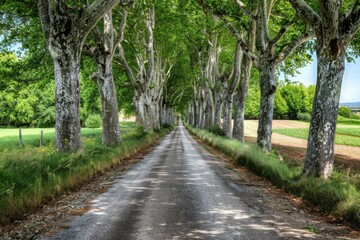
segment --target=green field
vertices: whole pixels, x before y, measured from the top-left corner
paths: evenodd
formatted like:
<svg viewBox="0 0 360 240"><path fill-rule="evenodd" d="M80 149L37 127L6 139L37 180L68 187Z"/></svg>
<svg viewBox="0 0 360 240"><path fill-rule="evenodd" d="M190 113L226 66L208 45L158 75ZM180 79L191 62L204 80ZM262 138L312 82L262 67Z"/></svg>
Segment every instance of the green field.
<svg viewBox="0 0 360 240"><path fill-rule="evenodd" d="M27 148L28 147L34 147L39 146L40 140L40 133L43 129L43 144L47 145L55 142L55 128L22 128L22 135L23 147ZM19 149L19 129L11 128L0 128L0 152L5 150L14 149ZM95 128L81 128L81 134L84 138L95 136L101 136L102 131L101 128L93 129ZM120 128L122 136L126 136L131 129L135 126L134 122L122 122Z"/></svg>
<svg viewBox="0 0 360 240"><path fill-rule="evenodd" d="M353 128L337 128L336 132L335 143L337 144L353 146L360 147L360 127L356 128L352 127ZM308 137L308 129L274 129L273 131L277 133L297 138L307 139Z"/></svg>

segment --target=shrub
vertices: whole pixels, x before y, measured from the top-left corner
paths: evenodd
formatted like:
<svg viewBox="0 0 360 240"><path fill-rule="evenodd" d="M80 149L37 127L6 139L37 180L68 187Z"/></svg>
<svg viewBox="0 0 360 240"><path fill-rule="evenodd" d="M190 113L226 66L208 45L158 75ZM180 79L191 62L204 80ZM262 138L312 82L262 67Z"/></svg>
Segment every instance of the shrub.
<svg viewBox="0 0 360 240"><path fill-rule="evenodd" d="M360 115L358 115L355 113L351 113L351 119L353 119L360 120Z"/></svg>
<svg viewBox="0 0 360 240"><path fill-rule="evenodd" d="M89 115L85 122L85 126L88 128L97 128L101 127L102 121L101 116L97 114L93 115Z"/></svg>
<svg viewBox="0 0 360 240"><path fill-rule="evenodd" d="M135 130L135 132L134 136L137 140L138 139L145 137L147 134L148 136L148 132L146 131L144 126L137 126Z"/></svg>
<svg viewBox="0 0 360 240"><path fill-rule="evenodd" d="M311 116L310 113L304 112L306 113L299 113L301 112L297 113L297 118L298 120L307 121L309 122L311 120Z"/></svg>
<svg viewBox="0 0 360 240"><path fill-rule="evenodd" d="M164 123L160 126L163 128L168 129L172 128L172 125L168 123Z"/></svg>
<svg viewBox="0 0 360 240"><path fill-rule="evenodd" d="M347 118L351 118L352 114L351 110L349 109L351 108L345 107L339 107L338 114L339 115Z"/></svg>
<svg viewBox="0 0 360 240"><path fill-rule="evenodd" d="M206 130L210 132L215 134L216 135L221 136L225 136L225 132L222 127L215 125L211 125L213 126L208 127Z"/></svg>

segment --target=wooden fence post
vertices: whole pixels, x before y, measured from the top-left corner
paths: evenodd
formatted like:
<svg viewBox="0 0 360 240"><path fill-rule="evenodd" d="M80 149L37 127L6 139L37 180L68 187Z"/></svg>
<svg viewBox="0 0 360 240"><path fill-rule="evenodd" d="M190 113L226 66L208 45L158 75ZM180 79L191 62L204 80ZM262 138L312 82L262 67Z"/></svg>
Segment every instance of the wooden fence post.
<svg viewBox="0 0 360 240"><path fill-rule="evenodd" d="M22 141L22 130L23 129L19 128L19 145L21 148L23 144Z"/></svg>
<svg viewBox="0 0 360 240"><path fill-rule="evenodd" d="M43 130L41 130L40 135L40 148L43 144Z"/></svg>

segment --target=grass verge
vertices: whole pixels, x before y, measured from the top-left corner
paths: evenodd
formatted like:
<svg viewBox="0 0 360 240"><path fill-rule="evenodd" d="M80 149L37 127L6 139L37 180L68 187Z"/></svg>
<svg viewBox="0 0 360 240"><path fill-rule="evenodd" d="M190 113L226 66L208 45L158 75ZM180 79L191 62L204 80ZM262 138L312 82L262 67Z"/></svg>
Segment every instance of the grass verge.
<svg viewBox="0 0 360 240"><path fill-rule="evenodd" d="M280 160L274 155L265 155L258 146L247 144L243 144L235 140L230 140L213 134L206 131L192 128L187 126L188 129L204 141L228 155L237 164L245 166L255 173L268 179L275 185L285 189L289 192L303 198L314 205L319 207L324 211L334 214L334 215L350 222L356 226L360 226L360 192L352 182L344 180L347 178L343 173L335 172L331 178L326 180L310 177L300 177L301 169L298 167L290 166Z"/></svg>
<svg viewBox="0 0 360 240"><path fill-rule="evenodd" d="M15 219L19 219L24 214L34 209L44 202L75 187L87 181L96 174L103 172L127 158L135 154L139 151L153 144L170 131L168 129L163 129L158 132L150 133L139 136L136 130L130 132L123 137L123 143L116 147L112 148L101 145L101 134L90 136L83 138L84 149L81 153L66 154L55 151L54 141L43 147L36 147L30 146L20 149L12 149L2 151L0 157L0 224L5 224Z"/></svg>

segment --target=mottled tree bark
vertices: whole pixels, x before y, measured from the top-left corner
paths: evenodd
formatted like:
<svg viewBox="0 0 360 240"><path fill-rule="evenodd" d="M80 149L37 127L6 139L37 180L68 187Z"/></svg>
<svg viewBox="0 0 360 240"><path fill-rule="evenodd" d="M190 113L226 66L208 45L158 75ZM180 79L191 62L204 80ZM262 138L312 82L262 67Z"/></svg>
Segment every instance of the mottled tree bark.
<svg viewBox="0 0 360 240"><path fill-rule="evenodd" d="M249 85L253 63L253 59L246 53L243 60L240 81L239 86L234 98L234 118L233 137L241 142L244 142L244 123L245 119L244 115L245 111L245 106ZM249 51L254 52L255 48L256 34L256 21L252 19L248 31L248 36L246 44Z"/></svg>
<svg viewBox="0 0 360 240"><path fill-rule="evenodd" d="M274 62L268 62L264 59L260 60L260 64L259 68L260 74L260 90L261 94L260 103L260 107L259 120L257 134L258 135L257 139L257 143L263 150L263 151L267 153L271 151L272 122L273 118L274 102L274 94L276 90L276 85L274 77L275 77L275 70L276 66Z"/></svg>
<svg viewBox="0 0 360 240"><path fill-rule="evenodd" d="M102 74L98 76L94 77L98 85L101 99L102 109L102 144L112 146L119 144L121 141L119 124L118 107L117 99L116 95L116 91L113 78L111 63L108 68L104 69L100 66L97 67L101 70Z"/></svg>
<svg viewBox="0 0 360 240"><path fill-rule="evenodd" d="M230 79L232 81L228 84L228 88L226 90L224 100L224 111L223 128L225 132L225 134L227 138L232 138L232 126L233 128L232 119L233 99L234 93L240 80L241 72L241 68L243 56L243 54L241 38L239 38L236 47L233 65L232 72Z"/></svg>
<svg viewBox="0 0 360 240"><path fill-rule="evenodd" d="M58 150L65 152L75 152L82 149L82 143L80 131L81 130L80 119L80 85L79 78L80 56L80 51L81 47L73 41L68 42L68 39L58 39L53 41L48 45L53 58L54 63L55 83L55 91L56 95L55 99L56 121L56 146Z"/></svg>
<svg viewBox="0 0 360 240"><path fill-rule="evenodd" d="M234 118L233 137L241 142L244 142L244 123L245 119L244 115L245 111L245 107L246 99L248 91L250 77L251 75L252 64L252 60L249 56L244 56L242 67L240 85L238 90L234 98Z"/></svg>
<svg viewBox="0 0 360 240"><path fill-rule="evenodd" d="M102 144L112 146L119 144L121 141L119 125L118 106L115 86L113 76L113 71L112 64L116 43L114 37L114 30L112 20L112 13L110 12L104 16L104 31L101 35L99 30L95 27L93 31L93 37L96 43L95 48L87 45L84 46L84 54L94 59L97 64L97 71L92 74L93 80L97 82L99 90L102 107ZM119 31L123 31L123 29L119 29Z"/></svg>
<svg viewBox="0 0 360 240"><path fill-rule="evenodd" d="M228 78L226 74L223 74L219 77L218 82L218 86L216 86L215 99L215 109L214 124L220 127L221 127L221 120L223 109L224 97L227 86L227 82Z"/></svg>
<svg viewBox="0 0 360 240"><path fill-rule="evenodd" d="M340 95L343 76L345 68L345 47L341 49L341 55L335 58L331 58L325 53L332 50L330 46L322 52L318 52L318 72L317 81L321 83L317 85L316 92L313 104L312 116L310 126L307 151L304 167L304 173L326 178L330 176L333 170L334 148L334 142Z"/></svg>

